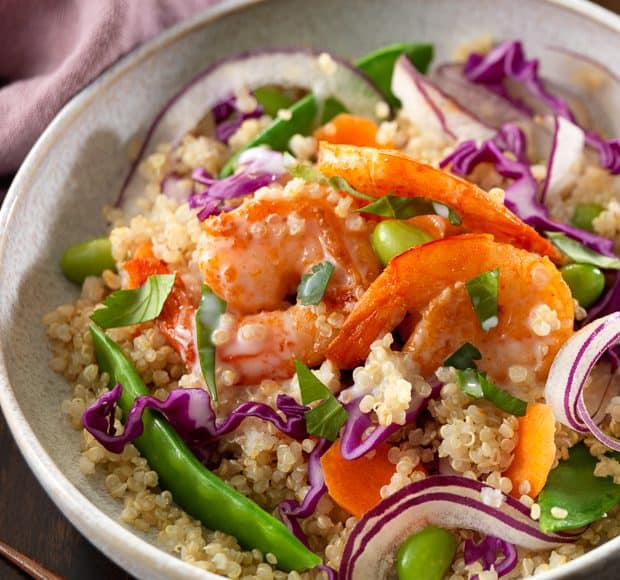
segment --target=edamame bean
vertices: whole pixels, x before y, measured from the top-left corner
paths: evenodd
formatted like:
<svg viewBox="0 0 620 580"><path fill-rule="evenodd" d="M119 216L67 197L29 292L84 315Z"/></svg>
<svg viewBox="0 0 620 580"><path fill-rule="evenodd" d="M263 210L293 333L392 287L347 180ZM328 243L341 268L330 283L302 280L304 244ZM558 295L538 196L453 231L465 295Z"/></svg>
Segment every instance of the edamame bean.
<svg viewBox="0 0 620 580"><path fill-rule="evenodd" d="M426 232L404 221L395 219L389 219L380 222L375 228L372 235L371 240L372 245L375 252L384 266L394 257L402 253L412 247L426 243L433 240Z"/></svg>
<svg viewBox="0 0 620 580"><path fill-rule="evenodd" d="M577 204L574 211L571 221L572 225L581 229L591 232L593 232L593 221L604 209L600 204L584 203L582 204Z"/></svg>
<svg viewBox="0 0 620 580"><path fill-rule="evenodd" d="M579 303L582 307L586 308L594 304L600 297L604 289L605 283L605 277L601 270L595 266L587 264L569 264L560 269L562 275L569 287L573 296Z"/></svg>
<svg viewBox="0 0 620 580"><path fill-rule="evenodd" d="M70 246L63 254L60 265L64 274L70 281L81 284L87 276L99 276L105 269L115 270L115 262L112 256L110 238L99 238Z"/></svg>
<svg viewBox="0 0 620 580"><path fill-rule="evenodd" d="M410 536L401 544L397 554L397 572L399 580L442 580L449 569L455 554L457 543L453 534L439 527L430 525Z"/></svg>

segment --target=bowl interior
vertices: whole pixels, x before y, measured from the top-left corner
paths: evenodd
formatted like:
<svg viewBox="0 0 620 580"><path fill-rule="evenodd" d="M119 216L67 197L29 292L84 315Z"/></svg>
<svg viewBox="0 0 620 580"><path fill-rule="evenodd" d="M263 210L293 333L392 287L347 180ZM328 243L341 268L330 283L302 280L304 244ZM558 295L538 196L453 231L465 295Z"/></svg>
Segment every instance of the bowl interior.
<svg viewBox="0 0 620 580"><path fill-rule="evenodd" d="M153 578L182 576L204 578L206 574L151 546L153 538L129 531L116 522L122 506L108 497L99 479L83 477L78 468L79 438L62 415L60 402L70 395L70 385L48 369L49 353L41 318L48 311L75 298L79 291L62 277L57 265L66 246L105 233L102 206L113 203L128 166L126 151L133 138L140 136L167 98L196 73L224 55L259 47L313 47L351 58L385 44L400 41L427 41L436 45L436 63L451 57L455 48L464 41L486 35L498 39L522 38L529 55L543 58L543 74L565 85L571 72L565 57L548 49L550 45L561 46L618 67L615 57L620 51L619 18L579 2L558 3L535 0L471 0L426 2L422 0L351 0L336 2L329 0L273 0L265 3L235 2L219 6L130 55L75 98L48 129L22 167L2 208L0 252L2 291L0 298L0 333L1 351L0 401L11 428L30 465L57 504L92 542L136 576ZM610 568L612 551L620 546L618 539L551 575L549 579L583 571L593 574L595 565ZM617 92L601 90L596 97L609 111L618 110ZM611 116L612 130L620 133L620 120Z"/></svg>

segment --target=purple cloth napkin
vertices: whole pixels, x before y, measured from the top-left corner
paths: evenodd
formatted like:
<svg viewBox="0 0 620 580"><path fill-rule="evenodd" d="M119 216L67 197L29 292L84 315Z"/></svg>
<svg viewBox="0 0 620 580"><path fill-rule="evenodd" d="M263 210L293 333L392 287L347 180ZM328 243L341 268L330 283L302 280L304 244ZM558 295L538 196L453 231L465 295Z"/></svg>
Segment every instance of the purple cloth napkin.
<svg viewBox="0 0 620 580"><path fill-rule="evenodd" d="M40 134L63 105L77 92L123 54L180 20L195 14L220 0L0 0L0 176L14 173Z"/></svg>

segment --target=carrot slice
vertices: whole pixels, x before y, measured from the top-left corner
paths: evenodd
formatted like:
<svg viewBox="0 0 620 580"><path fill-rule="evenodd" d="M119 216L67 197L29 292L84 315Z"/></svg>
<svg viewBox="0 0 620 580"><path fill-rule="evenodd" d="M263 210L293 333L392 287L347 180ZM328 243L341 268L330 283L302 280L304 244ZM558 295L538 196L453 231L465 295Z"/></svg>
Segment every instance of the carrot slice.
<svg viewBox="0 0 620 580"><path fill-rule="evenodd" d="M370 195L380 197L390 194L408 197L423 197L445 204L460 214L464 228L472 232L492 234L496 239L533 252L548 256L557 263L563 260L561 253L549 242L504 206L496 201L476 185L436 168L416 161L408 156L396 151L346 145L334 145L323 141L319 144L318 169L326 176L341 176L354 188Z"/></svg>
<svg viewBox="0 0 620 580"><path fill-rule="evenodd" d="M314 137L318 140L325 141L334 144L346 144L358 146L379 147L376 138L378 127L372 120L365 118L344 113L338 115L324 125L318 128L314 133Z"/></svg>
<svg viewBox="0 0 620 580"><path fill-rule="evenodd" d="M511 495L518 499L522 494L518 491L520 486L524 481L529 482L530 490L526 494L535 499L542 490L544 486L555 459L556 447L554 438L555 432L555 420L550 406L542 403L530 403L527 408L526 414L519 418L518 437L518 442L514 452L514 458L509 468L505 471L504 476L510 478L513 484Z"/></svg>

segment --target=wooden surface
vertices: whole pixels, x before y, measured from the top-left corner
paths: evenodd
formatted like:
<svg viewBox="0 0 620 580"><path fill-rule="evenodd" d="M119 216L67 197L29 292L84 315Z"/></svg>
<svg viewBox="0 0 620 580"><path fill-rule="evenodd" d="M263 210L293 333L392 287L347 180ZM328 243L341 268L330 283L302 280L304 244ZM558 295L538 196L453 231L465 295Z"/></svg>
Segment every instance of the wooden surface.
<svg viewBox="0 0 620 580"><path fill-rule="evenodd" d="M99 552L72 527L47 496L27 467L16 446L3 418L0 413L0 541L6 542L61 576L71 579L101 580L106 579L124 580L130 577ZM28 577L0 558L0 580L16 580ZM606 0L599 3L620 13L620 0ZM0 191L9 184L8 178L0 179Z"/></svg>

